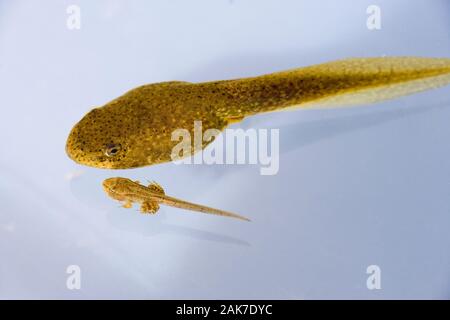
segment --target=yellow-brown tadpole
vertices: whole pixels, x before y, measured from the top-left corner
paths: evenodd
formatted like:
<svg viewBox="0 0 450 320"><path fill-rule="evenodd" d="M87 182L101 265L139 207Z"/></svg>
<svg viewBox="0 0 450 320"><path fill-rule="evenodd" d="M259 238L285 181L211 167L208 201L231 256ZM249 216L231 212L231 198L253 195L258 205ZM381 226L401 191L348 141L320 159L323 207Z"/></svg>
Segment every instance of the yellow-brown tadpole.
<svg viewBox="0 0 450 320"><path fill-rule="evenodd" d="M380 58L354 58L285 71L249 78L201 83L192 83L175 81L145 85L134 89L101 107L91 110L72 129L67 140L66 147L67 154L75 161L84 165L100 168L121 169L139 167L172 161L171 154L173 148L178 142L171 139L171 133L180 128L188 130L193 135L195 121L201 121L204 129L215 129L222 130L231 123L256 114L282 110L346 106L373 103L450 84L450 58L390 57ZM202 149L210 142L202 141Z"/></svg>
<svg viewBox="0 0 450 320"><path fill-rule="evenodd" d="M132 203L138 203L142 206L140 208L142 213L155 214L159 209L160 204L187 210L199 212L250 221L250 219L234 213L213 208L202 205L192 203L169 196L166 195L162 187L154 181L147 186L142 185L137 181L133 181L127 178L118 177L114 177L103 180L103 189L110 197L123 203L123 207L128 208L132 207Z"/></svg>

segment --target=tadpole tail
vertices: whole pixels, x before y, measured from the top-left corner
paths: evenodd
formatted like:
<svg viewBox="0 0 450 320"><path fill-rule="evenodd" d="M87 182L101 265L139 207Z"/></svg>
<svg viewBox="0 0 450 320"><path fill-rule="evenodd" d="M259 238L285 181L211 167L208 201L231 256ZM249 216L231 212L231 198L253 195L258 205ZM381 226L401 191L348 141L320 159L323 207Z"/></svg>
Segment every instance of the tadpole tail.
<svg viewBox="0 0 450 320"><path fill-rule="evenodd" d="M160 203L165 205L187 210L216 215L227 217L234 218L246 221L252 221L246 217L230 212L209 207L197 204L192 203L169 196L163 195L157 199Z"/></svg>
<svg viewBox="0 0 450 320"><path fill-rule="evenodd" d="M346 106L356 106L374 103L444 86L450 84L450 58L392 57L377 57L373 58L352 58L274 73L257 77L223 81L215 84L228 100L227 117L247 116L260 113L303 108L330 108Z"/></svg>

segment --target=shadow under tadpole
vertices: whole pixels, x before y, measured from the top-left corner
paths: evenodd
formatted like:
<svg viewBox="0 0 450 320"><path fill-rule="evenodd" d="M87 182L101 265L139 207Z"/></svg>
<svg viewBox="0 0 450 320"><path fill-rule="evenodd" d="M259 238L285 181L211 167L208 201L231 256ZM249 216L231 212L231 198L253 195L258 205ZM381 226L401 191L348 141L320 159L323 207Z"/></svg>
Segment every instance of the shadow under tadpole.
<svg viewBox="0 0 450 320"><path fill-rule="evenodd" d="M156 215L144 215L139 213L134 210L125 210L122 208L117 208L107 212L107 219L110 224L116 228L124 231L142 234L147 237L151 237L163 234L172 234L189 238L230 244L244 246L251 246L248 242L229 236L201 230L189 227L175 225L164 222L166 218L164 210L162 208Z"/></svg>

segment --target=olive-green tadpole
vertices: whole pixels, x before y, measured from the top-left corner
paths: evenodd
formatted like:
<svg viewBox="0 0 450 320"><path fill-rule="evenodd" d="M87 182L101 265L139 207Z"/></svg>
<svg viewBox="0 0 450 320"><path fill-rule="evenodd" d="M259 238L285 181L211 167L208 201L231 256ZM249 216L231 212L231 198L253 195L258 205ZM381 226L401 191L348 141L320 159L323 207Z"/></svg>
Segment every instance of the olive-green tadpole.
<svg viewBox="0 0 450 320"><path fill-rule="evenodd" d="M173 148L178 142L171 139L172 132L177 129L187 129L192 135L194 131L194 121L202 121L203 130L212 129L222 130L229 124L260 113L294 109L358 105L377 102L450 84L450 58L390 57L378 58L354 58L248 78L200 83L179 82L175 81L143 85L130 91L101 107L91 110L72 129L66 143L66 151L72 160L85 165L100 168L121 169L138 167L172 161L171 154ZM202 149L210 142L203 141Z"/></svg>

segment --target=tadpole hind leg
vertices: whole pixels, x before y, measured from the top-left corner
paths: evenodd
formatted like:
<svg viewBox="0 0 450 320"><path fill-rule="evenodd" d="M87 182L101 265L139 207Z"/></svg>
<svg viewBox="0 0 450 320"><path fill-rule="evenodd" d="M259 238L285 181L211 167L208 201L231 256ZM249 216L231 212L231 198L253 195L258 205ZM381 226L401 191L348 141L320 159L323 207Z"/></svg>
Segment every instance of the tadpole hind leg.
<svg viewBox="0 0 450 320"><path fill-rule="evenodd" d="M156 213L159 209L159 204L155 201L150 201L148 200L143 202L140 209L142 214L156 214Z"/></svg>
<svg viewBox="0 0 450 320"><path fill-rule="evenodd" d="M159 184L154 181L152 181L148 186L148 187L152 192L159 193L164 195L165 194L164 190Z"/></svg>

